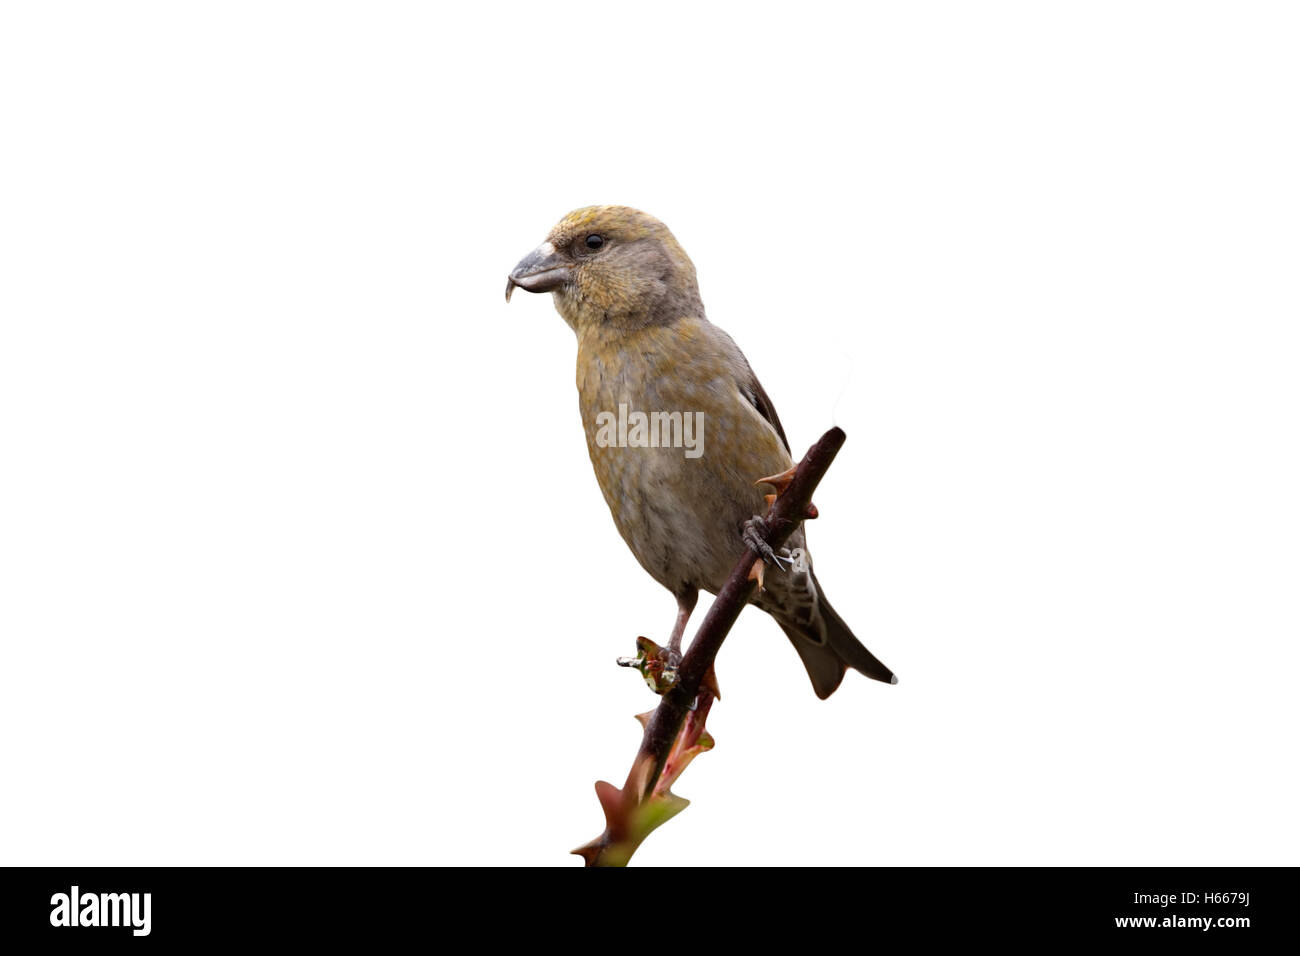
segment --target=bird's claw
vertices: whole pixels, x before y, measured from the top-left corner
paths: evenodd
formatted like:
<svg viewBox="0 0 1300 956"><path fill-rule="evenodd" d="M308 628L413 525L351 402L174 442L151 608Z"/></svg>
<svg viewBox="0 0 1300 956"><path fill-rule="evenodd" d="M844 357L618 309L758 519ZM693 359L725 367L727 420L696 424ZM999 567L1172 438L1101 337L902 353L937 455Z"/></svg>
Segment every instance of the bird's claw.
<svg viewBox="0 0 1300 956"><path fill-rule="evenodd" d="M775 551L767 542L764 537L767 530L767 524L761 516L755 516L745 523L742 535L744 541L750 549L763 558L765 562L774 564L782 571L788 570L782 562L789 562L791 558L782 555Z"/></svg>

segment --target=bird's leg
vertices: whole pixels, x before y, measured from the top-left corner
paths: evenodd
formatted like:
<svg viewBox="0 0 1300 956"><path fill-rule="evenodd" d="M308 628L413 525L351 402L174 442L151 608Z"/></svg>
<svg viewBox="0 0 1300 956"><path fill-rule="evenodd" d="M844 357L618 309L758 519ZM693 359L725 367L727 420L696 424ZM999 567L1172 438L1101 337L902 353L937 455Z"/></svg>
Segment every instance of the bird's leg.
<svg viewBox="0 0 1300 956"><path fill-rule="evenodd" d="M678 605L678 611L668 648L674 664L679 663L681 658L681 643L686 625L698 599L698 589L693 587L687 587L675 594Z"/></svg>
<svg viewBox="0 0 1300 956"><path fill-rule="evenodd" d="M681 642L685 627L698 598L698 588L684 587L681 591L675 592L678 604L678 613L668 646L662 647L644 636L636 638L637 655L633 657L620 657L616 661L620 666L637 668L653 691L661 695L674 686L678 678L677 670L682 661Z"/></svg>

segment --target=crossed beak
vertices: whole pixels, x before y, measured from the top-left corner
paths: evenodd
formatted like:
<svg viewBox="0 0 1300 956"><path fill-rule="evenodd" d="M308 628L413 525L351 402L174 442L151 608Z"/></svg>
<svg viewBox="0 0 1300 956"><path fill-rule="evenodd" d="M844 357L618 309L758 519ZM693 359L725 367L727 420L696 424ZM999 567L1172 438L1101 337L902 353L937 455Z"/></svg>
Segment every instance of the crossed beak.
<svg viewBox="0 0 1300 956"><path fill-rule="evenodd" d="M537 293L550 292L560 287L567 279L571 267L556 251L553 245L548 240L523 259L508 276L505 298L509 303L514 287L518 286L527 291Z"/></svg>

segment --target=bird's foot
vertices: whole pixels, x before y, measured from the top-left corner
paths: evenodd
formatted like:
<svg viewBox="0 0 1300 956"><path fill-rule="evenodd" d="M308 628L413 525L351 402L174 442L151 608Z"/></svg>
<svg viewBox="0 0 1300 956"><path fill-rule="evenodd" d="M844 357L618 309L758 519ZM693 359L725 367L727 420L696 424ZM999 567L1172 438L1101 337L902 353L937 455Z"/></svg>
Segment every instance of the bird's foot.
<svg viewBox="0 0 1300 956"><path fill-rule="evenodd" d="M746 544L761 560L754 563L749 574L750 579L757 582L759 591L765 590L765 568L767 563L775 564L780 571L785 572L796 566L796 560L801 558L803 554L801 549L791 550L787 548L773 549L766 541L764 537L768 529L765 520L759 516L755 516L745 523L742 536Z"/></svg>
<svg viewBox="0 0 1300 956"><path fill-rule="evenodd" d="M636 641L638 654L634 657L618 657L615 662L620 666L635 668L641 673L647 684L656 694L663 695L677 683L678 671L682 657L679 651L671 647L663 647L643 636L639 636Z"/></svg>
<svg viewBox="0 0 1300 956"><path fill-rule="evenodd" d="M744 524L742 535L745 544L766 562L775 564L781 570L787 570L782 561L789 562L790 558L788 549L781 549L784 554L779 553L768 544L764 537L768 529L763 517L755 515Z"/></svg>

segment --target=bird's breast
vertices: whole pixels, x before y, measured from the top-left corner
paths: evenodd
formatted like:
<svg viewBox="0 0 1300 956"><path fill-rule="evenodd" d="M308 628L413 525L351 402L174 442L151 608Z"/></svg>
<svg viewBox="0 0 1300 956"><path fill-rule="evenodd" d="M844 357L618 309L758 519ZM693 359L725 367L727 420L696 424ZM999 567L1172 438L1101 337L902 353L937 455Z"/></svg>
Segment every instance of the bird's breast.
<svg viewBox="0 0 1300 956"><path fill-rule="evenodd" d="M763 489L753 486L756 478L784 469L768 429L738 394L734 374L721 355L701 346L689 335L655 327L611 341L580 339L577 380L583 426L596 477L619 531L645 569L670 590L688 584L716 592L741 553L740 525L749 517L764 510Z"/></svg>

